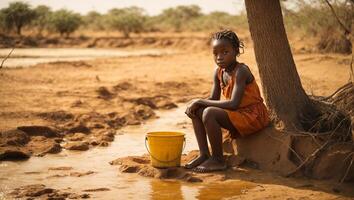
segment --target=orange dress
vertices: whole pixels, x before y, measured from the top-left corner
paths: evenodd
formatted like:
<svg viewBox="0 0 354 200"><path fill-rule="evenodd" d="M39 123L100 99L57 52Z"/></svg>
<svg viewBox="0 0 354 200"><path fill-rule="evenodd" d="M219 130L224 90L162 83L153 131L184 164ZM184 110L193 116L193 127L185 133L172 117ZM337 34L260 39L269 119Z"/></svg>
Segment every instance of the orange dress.
<svg viewBox="0 0 354 200"><path fill-rule="evenodd" d="M268 125L270 121L268 112L266 107L260 94L260 91L255 79L250 83L246 84L243 96L239 105L236 110L229 110L225 109L228 115L230 120L241 136L245 136L256 132L262 129ZM236 73L233 72L231 79L226 86L224 85L222 77L225 69L218 67L218 78L220 82L220 86L222 90L222 93L225 99L231 99L234 84L236 80ZM237 69L238 67L234 68Z"/></svg>

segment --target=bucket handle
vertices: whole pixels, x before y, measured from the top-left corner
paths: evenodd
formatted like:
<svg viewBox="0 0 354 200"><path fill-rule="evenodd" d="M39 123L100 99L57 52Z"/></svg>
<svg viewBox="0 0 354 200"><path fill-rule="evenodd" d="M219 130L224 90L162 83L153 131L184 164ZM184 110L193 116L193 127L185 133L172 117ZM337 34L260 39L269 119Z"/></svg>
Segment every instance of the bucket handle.
<svg viewBox="0 0 354 200"><path fill-rule="evenodd" d="M145 146L148 152L151 157L159 162L166 163L172 162L177 160L178 158L179 160L179 156L176 156L178 157L167 161L163 161L159 159L157 159L157 158L153 156L148 147L147 144L148 137L146 135L145 137ZM186 139L184 136L183 145L182 152L184 151L186 143Z"/></svg>

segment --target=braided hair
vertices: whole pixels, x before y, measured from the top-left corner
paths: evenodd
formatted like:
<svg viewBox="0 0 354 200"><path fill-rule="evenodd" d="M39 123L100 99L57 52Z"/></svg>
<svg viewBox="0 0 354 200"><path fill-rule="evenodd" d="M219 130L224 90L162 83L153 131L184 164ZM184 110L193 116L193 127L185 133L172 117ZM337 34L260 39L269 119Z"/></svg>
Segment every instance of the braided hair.
<svg viewBox="0 0 354 200"><path fill-rule="evenodd" d="M211 39L212 40L219 40L224 39L230 42L232 46L236 51L236 56L238 56L241 54L240 49L242 49L242 53L244 53L244 43L241 41L239 39L235 32L232 31L228 29L226 29L221 31L213 33Z"/></svg>

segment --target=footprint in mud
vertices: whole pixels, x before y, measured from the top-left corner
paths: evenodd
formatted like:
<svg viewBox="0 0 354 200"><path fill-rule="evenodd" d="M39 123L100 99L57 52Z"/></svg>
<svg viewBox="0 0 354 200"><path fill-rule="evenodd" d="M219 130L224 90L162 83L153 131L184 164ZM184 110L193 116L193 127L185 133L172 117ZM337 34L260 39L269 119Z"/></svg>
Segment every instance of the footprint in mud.
<svg viewBox="0 0 354 200"><path fill-rule="evenodd" d="M45 63L45 65L47 65L59 67L66 67L64 68L71 67L84 67L88 68L92 67L92 65L84 61L55 61L53 62ZM40 65L42 64L37 64Z"/></svg>
<svg viewBox="0 0 354 200"><path fill-rule="evenodd" d="M43 112L38 114L38 116L44 119L53 121L58 122L63 122L71 120L74 118L74 115L71 113L61 110L57 111L49 112Z"/></svg>
<svg viewBox="0 0 354 200"><path fill-rule="evenodd" d="M115 94L110 91L105 87L101 86L103 87L99 87L96 91L98 94L98 98L104 99L105 100L109 100L113 98L114 98Z"/></svg>
<svg viewBox="0 0 354 200"><path fill-rule="evenodd" d="M47 178L59 178L66 177L69 175L67 174L54 174L56 175L47 176Z"/></svg>
<svg viewBox="0 0 354 200"><path fill-rule="evenodd" d="M72 172L71 171L70 176L75 177L80 177L89 175L97 173L97 172L92 171L89 171L85 172Z"/></svg>
<svg viewBox="0 0 354 200"><path fill-rule="evenodd" d="M81 191L86 192L99 192L106 191L110 191L110 189L108 188L93 188L91 189L86 189Z"/></svg>
<svg viewBox="0 0 354 200"><path fill-rule="evenodd" d="M66 171L74 169L72 168L74 167L66 166L61 166L59 167L49 167L48 170L55 170Z"/></svg>
<svg viewBox="0 0 354 200"><path fill-rule="evenodd" d="M121 91L128 90L133 88L133 85L130 83L126 81L122 82L114 86L113 87L114 90L117 91Z"/></svg>
<svg viewBox="0 0 354 200"><path fill-rule="evenodd" d="M36 171L27 171L29 172L24 172L24 174L40 174L42 172Z"/></svg>
<svg viewBox="0 0 354 200"><path fill-rule="evenodd" d="M92 171L88 171L84 172L76 172L64 173L51 175L46 178L58 178L70 176L73 177L80 177L87 176L92 174L96 174L98 172ZM70 170L73 168L69 169L71 168L62 167L58 167L60 168L56 168L56 170L60 170L67 171L66 169Z"/></svg>

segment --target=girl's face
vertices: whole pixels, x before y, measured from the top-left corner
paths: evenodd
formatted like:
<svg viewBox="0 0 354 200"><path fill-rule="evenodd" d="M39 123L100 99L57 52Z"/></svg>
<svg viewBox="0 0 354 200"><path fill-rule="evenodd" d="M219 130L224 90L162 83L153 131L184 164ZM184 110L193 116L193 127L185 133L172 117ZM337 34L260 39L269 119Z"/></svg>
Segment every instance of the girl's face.
<svg viewBox="0 0 354 200"><path fill-rule="evenodd" d="M212 41L212 48L213 50L214 60L217 65L222 68L226 68L232 64L236 61L236 52L235 50L229 41L224 39L216 39Z"/></svg>

